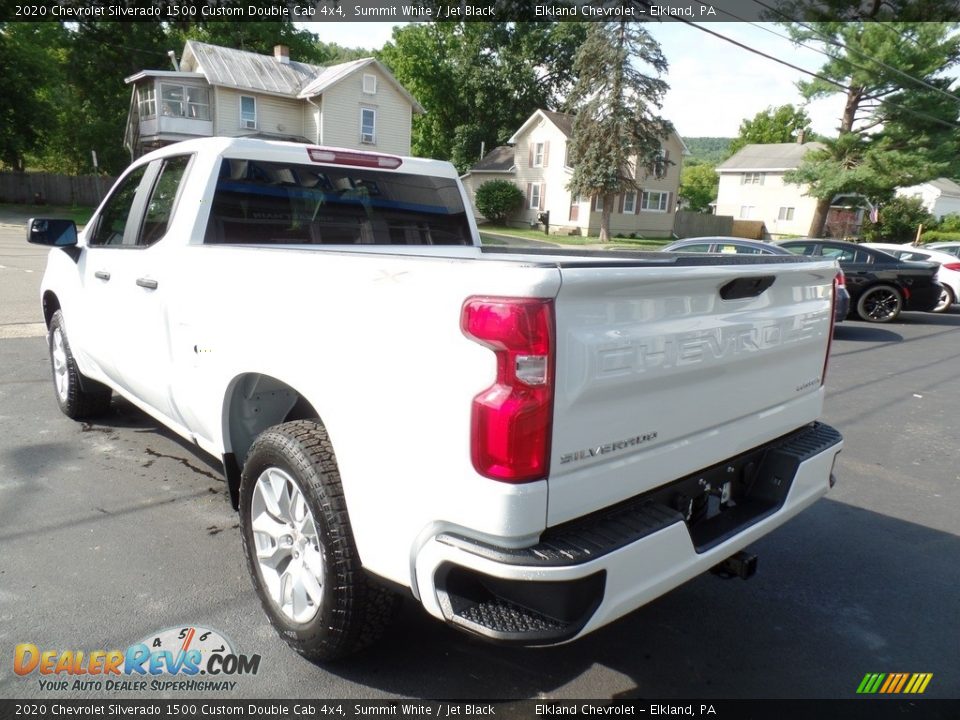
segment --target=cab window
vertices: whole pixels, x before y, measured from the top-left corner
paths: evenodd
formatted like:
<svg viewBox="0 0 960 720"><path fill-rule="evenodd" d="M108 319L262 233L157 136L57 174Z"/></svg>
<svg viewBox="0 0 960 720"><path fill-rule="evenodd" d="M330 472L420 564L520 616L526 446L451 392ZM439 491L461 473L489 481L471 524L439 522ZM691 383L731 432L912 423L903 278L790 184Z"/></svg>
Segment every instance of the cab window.
<svg viewBox="0 0 960 720"><path fill-rule="evenodd" d="M148 165L142 165L134 170L116 187L107 201L98 219L95 232L88 241L89 246L119 246L123 244L125 232L137 192L146 171Z"/></svg>
<svg viewBox="0 0 960 720"><path fill-rule="evenodd" d="M166 158L162 161L159 173L146 206L145 214L138 245L147 246L151 245L163 237L167 232L179 194L183 179L192 156L185 155Z"/></svg>

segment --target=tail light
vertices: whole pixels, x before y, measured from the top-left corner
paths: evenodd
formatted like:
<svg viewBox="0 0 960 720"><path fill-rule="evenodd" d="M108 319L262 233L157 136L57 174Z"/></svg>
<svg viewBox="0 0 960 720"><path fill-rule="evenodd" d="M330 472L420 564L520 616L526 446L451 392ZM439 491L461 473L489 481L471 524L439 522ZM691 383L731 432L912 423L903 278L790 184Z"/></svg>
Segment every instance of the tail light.
<svg viewBox="0 0 960 720"><path fill-rule="evenodd" d="M946 263L941 265L941 267L949 270L956 271L960 271L960 263L949 262L951 263Z"/></svg>
<svg viewBox="0 0 960 720"><path fill-rule="evenodd" d="M473 399L471 421L471 453L474 467L483 476L504 482L521 483L545 478L548 473L554 390L554 308L552 300L522 298L476 297L465 301L461 317L461 328L466 336L493 351L497 361L496 382Z"/></svg>
<svg viewBox="0 0 960 720"><path fill-rule="evenodd" d="M824 385L828 368L836 319L836 305L839 288L845 286L845 278L842 270L839 269L833 280L832 295L830 313L830 326L827 347L821 377L821 387Z"/></svg>

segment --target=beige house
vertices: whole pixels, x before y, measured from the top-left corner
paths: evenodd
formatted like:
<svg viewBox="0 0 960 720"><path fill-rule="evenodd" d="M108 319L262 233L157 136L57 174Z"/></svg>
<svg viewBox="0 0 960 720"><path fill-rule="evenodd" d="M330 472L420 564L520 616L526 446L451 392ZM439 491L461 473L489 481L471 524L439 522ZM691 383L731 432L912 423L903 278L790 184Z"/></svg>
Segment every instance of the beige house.
<svg viewBox="0 0 960 720"><path fill-rule="evenodd" d="M372 57L323 68L291 60L286 46L276 45L273 57L192 41L187 41L180 62L173 71L144 70L124 80L133 87L124 143L134 159L154 148L187 139L211 136L247 136L410 155L412 115L425 110L382 64Z"/></svg>
<svg viewBox="0 0 960 720"><path fill-rule="evenodd" d="M817 198L807 195L807 186L785 183L784 174L798 167L806 153L824 147L820 142L799 143L749 144L718 166L719 184L715 215L730 215L736 220L764 222L767 237L776 239L791 236L804 236L808 234L817 204ZM863 209L849 206L849 201L856 200L854 196L837 197L827 216L826 235L832 237L845 237L858 233L863 217Z"/></svg>
<svg viewBox="0 0 960 720"><path fill-rule="evenodd" d="M524 193L524 206L515 217L515 225L535 224L540 213L549 211L551 232L593 235L599 234L602 206L598 207L598 199L573 197L567 187L572 171L568 163L568 145L572 136L573 115L537 110L509 140L510 144L496 148L477 163L462 178L472 202L478 187L485 182L495 179L506 179L516 184ZM632 191L616 196L610 218L610 229L613 234L635 234L650 237L668 237L672 234L683 156L690 153L675 132L662 142L666 173L660 178L638 174L637 179L641 192Z"/></svg>

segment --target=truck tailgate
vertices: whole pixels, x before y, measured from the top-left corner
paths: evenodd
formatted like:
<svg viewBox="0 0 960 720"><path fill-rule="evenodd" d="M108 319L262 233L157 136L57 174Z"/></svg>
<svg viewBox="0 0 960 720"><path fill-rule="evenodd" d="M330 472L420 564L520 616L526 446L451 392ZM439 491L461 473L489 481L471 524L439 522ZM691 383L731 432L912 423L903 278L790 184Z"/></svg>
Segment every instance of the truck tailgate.
<svg viewBox="0 0 960 720"><path fill-rule="evenodd" d="M755 447L815 420L822 409L822 377L832 323L833 282L837 267L831 262L783 262L778 257L767 263L645 267L561 264L562 283L556 302L556 383L547 524L552 526L631 497Z"/></svg>

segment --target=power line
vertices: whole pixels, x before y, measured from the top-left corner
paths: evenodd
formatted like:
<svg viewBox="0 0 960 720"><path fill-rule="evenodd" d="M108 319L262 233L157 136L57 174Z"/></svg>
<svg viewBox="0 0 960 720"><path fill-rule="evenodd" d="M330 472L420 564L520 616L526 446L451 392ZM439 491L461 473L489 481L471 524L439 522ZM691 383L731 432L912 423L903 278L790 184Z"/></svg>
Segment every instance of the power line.
<svg viewBox="0 0 960 720"><path fill-rule="evenodd" d="M732 44L753 53L802 73L819 79L844 91L849 92L851 88L826 76L805 69L746 45L726 36L679 17L673 17L675 21L681 22ZM960 124L945 120L901 105L889 100L883 100L884 106L895 108L916 116L952 129L960 129Z"/></svg>
<svg viewBox="0 0 960 720"><path fill-rule="evenodd" d="M805 23L798 21L791 21L788 16L776 9L771 7L761 0L751 0L756 4L778 14L790 22L803 28L817 36L822 42L841 48L851 53L875 63L888 70L906 79L916 83L945 96L960 103L960 98L921 79L907 73L855 48L851 47L840 41L834 39ZM848 60L843 61L862 70L868 70ZM896 32L898 38L904 37ZM881 23L880 27L887 27ZM797 42L805 47L810 47Z"/></svg>

